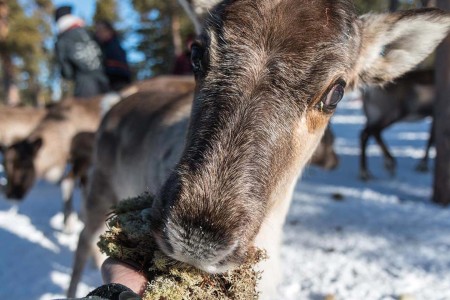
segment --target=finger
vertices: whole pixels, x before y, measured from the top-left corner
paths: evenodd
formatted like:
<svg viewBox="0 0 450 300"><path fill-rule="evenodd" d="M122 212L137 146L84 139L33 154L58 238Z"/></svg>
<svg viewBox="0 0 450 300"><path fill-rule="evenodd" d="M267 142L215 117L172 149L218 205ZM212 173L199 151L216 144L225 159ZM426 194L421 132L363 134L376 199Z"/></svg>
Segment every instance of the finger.
<svg viewBox="0 0 450 300"><path fill-rule="evenodd" d="M108 258L103 264L101 269L103 281L106 283L119 283L124 285L140 295L144 292L146 286L147 280L144 275L131 265L121 261L112 258Z"/></svg>

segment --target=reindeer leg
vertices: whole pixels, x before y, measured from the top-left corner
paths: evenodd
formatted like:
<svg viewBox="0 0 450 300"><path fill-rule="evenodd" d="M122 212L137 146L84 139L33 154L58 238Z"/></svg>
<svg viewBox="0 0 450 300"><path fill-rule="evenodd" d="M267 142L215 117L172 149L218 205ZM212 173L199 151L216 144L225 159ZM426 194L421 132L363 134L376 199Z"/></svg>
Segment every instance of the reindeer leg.
<svg viewBox="0 0 450 300"><path fill-rule="evenodd" d="M429 170L428 165L429 157L429 153L431 148L434 143L435 125L433 119L433 122L431 126L430 133L427 145L425 150L425 154L423 158L421 160L416 167L416 171L421 172L428 172Z"/></svg>
<svg viewBox="0 0 450 300"><path fill-rule="evenodd" d="M88 182L87 175L81 175L80 180L80 186L82 198L83 203L86 203L87 202L88 192ZM81 209L79 215L80 220L85 223L86 221L86 205L84 204L81 207Z"/></svg>
<svg viewBox="0 0 450 300"><path fill-rule="evenodd" d="M113 190L107 181L106 176L100 172L94 172L91 185L89 191L85 204L86 219L85 226L80 235L74 259L72 275L67 295L69 297L75 297L77 286L81 278L84 267L89 256L89 254L94 254L95 258L99 259L98 250L95 246L101 233L105 223L106 215L109 211L112 205L117 203Z"/></svg>
<svg viewBox="0 0 450 300"><path fill-rule="evenodd" d="M389 151L381 136L381 129L378 130L374 131L374 136L378 144L382 150L384 157L384 165L386 170L388 170L391 175L391 176L395 176L396 168L396 162L394 158Z"/></svg>
<svg viewBox="0 0 450 300"><path fill-rule="evenodd" d="M368 127L367 126L361 131L360 138L360 147L361 151L360 158L360 170L359 175L360 179L366 181L372 179L373 177L368 170L367 165L367 157L366 152L367 144L369 139L372 134Z"/></svg>
<svg viewBox="0 0 450 300"><path fill-rule="evenodd" d="M72 232L72 225L71 217L73 210L73 194L75 183L75 177L72 169L63 179L60 184L61 189L62 193L63 203L63 213L64 217L63 222L65 232Z"/></svg>
<svg viewBox="0 0 450 300"><path fill-rule="evenodd" d="M91 164L90 158L80 157L75 160L74 166L75 172L76 170L76 175L79 180L83 203L87 202L88 192L88 178L89 168ZM80 218L84 223L86 219L86 213L85 211L86 205L82 205L82 207L80 213Z"/></svg>

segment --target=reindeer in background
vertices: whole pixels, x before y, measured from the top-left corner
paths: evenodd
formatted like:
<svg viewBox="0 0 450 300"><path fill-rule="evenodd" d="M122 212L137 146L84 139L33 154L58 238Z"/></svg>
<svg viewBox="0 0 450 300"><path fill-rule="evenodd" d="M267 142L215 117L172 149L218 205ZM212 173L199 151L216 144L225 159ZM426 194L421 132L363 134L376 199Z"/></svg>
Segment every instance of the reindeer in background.
<svg viewBox="0 0 450 300"><path fill-rule="evenodd" d="M46 114L46 110L39 108L7 107L0 107L0 154L3 154L7 147L29 135ZM0 183L0 190L4 189L4 185L7 181ZM0 161L1 165L4 161Z"/></svg>
<svg viewBox="0 0 450 300"><path fill-rule="evenodd" d="M64 206L64 222L66 226L71 211L72 203L72 196L76 178L72 176L64 177L69 155L72 138L78 133L84 131L95 132L99 124L102 98L98 97L94 99L83 101L72 99L68 99L56 104L47 111L45 115L25 137L4 149L5 174L8 180L5 190L6 198L20 200L24 198L34 184L36 178L41 178L53 183L61 183Z"/></svg>
<svg viewBox="0 0 450 300"><path fill-rule="evenodd" d="M43 108L20 107L0 106L0 150L1 150L24 138L31 133L32 130L36 127L46 114L47 110Z"/></svg>
<svg viewBox="0 0 450 300"><path fill-rule="evenodd" d="M360 178L367 181L373 177L368 170L366 150L369 138L373 136L380 147L384 157L384 165L391 175L395 175L396 165L395 160L382 138L382 132L391 125L400 121L412 121L422 119L431 115L432 117L435 91L434 84L434 70L417 70L407 74L394 82L390 83L383 87L370 87L364 90L362 95L364 112L367 119L366 124L361 132L360 139L361 152L360 161ZM432 124L424 156L419 163L416 169L424 172L428 170L429 151L434 141L434 127Z"/></svg>

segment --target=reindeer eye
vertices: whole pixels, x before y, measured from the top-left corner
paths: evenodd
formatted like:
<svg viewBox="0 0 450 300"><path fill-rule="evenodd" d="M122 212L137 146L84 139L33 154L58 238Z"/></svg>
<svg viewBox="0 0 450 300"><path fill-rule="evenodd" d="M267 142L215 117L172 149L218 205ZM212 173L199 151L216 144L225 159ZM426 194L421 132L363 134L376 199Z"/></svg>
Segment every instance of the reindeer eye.
<svg viewBox="0 0 450 300"><path fill-rule="evenodd" d="M336 109L337 105L342 99L344 95L345 91L345 82L343 81L338 81L332 88L328 93L325 99L320 102L318 107L322 110L332 111Z"/></svg>
<svg viewBox="0 0 450 300"><path fill-rule="evenodd" d="M194 74L197 75L204 71L203 61L204 53L204 48L198 43L196 42L192 44L191 49L191 62Z"/></svg>

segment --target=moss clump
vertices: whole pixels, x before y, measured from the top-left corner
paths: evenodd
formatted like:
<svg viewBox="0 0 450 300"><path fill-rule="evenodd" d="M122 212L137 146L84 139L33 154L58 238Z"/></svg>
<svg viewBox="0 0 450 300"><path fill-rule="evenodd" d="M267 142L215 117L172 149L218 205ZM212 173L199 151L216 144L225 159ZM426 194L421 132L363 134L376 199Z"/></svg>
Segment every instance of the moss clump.
<svg viewBox="0 0 450 300"><path fill-rule="evenodd" d="M244 300L257 299L256 283L261 275L253 269L254 265L265 258L265 253L260 250L255 250L248 254L247 261L237 269L223 274L208 274L193 267L171 259L158 250L150 232L150 211L153 200L150 195L146 194L138 197L122 201L117 205L107 222L109 228L107 232L102 235L98 244L102 252L113 258L132 261L139 265L149 281L147 288L143 296L143 300L224 300L229 299Z"/></svg>

